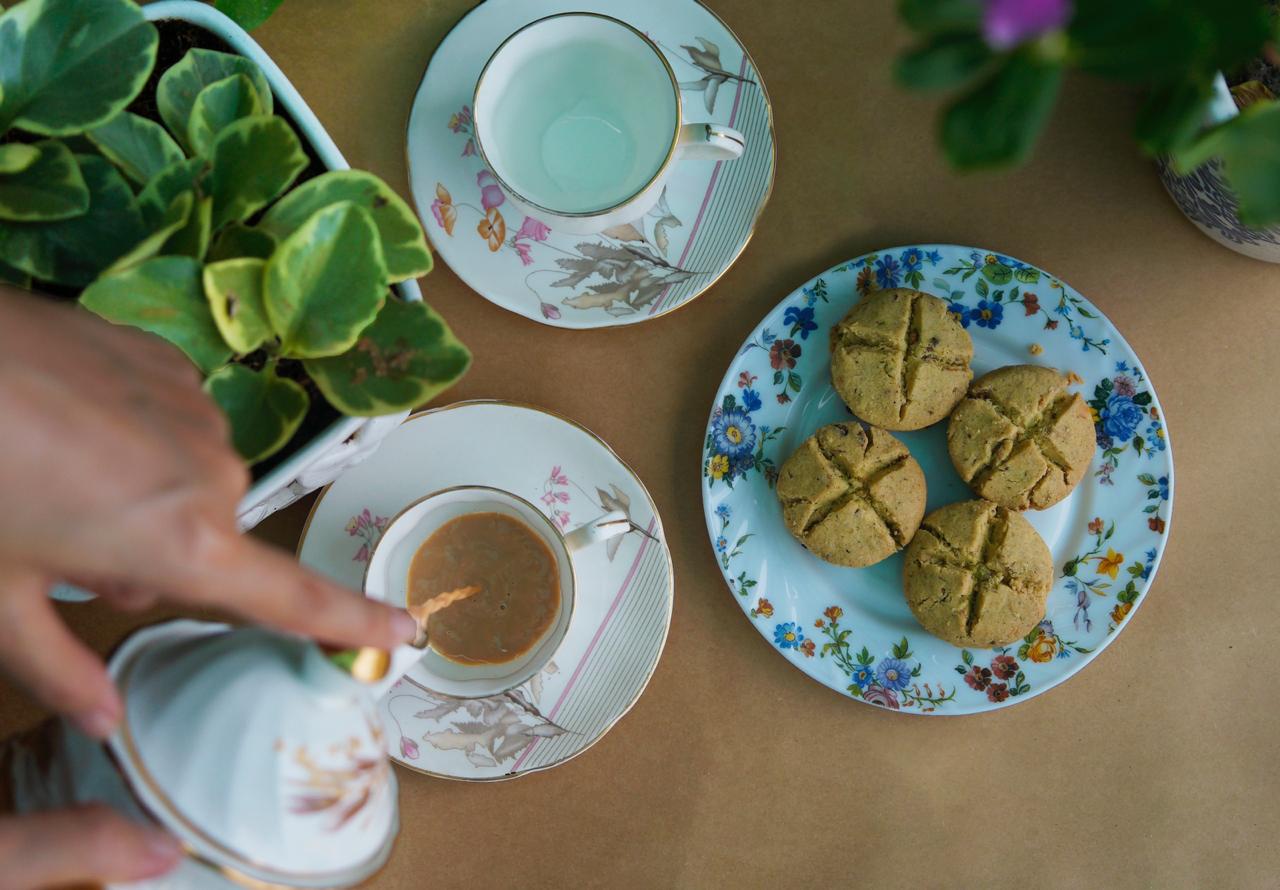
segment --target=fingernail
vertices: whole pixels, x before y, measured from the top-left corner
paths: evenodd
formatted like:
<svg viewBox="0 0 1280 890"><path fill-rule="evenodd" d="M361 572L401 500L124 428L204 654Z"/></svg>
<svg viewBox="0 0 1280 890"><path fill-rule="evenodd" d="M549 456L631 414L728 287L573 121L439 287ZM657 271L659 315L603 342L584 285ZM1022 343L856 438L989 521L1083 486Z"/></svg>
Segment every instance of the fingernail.
<svg viewBox="0 0 1280 890"><path fill-rule="evenodd" d="M82 731L93 737L103 739L109 737L115 729L119 721L120 716L114 705L100 705L90 710L74 716L74 721Z"/></svg>
<svg viewBox="0 0 1280 890"><path fill-rule="evenodd" d="M167 869L176 863L183 855L183 850L179 842L170 835L161 830L147 827L145 844L149 867L160 869Z"/></svg>
<svg viewBox="0 0 1280 890"><path fill-rule="evenodd" d="M417 636L418 628L417 622L407 612L399 611L392 614L392 630L398 643L410 642Z"/></svg>

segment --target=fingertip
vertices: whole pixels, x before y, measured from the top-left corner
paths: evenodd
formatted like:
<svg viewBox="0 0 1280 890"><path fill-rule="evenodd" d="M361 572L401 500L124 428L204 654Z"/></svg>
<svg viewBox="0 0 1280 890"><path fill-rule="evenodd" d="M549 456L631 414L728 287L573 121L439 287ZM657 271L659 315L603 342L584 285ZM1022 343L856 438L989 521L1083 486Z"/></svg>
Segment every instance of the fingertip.
<svg viewBox="0 0 1280 890"><path fill-rule="evenodd" d="M412 641L418 636L418 626L417 621L405 611L388 607L391 645L396 646Z"/></svg>

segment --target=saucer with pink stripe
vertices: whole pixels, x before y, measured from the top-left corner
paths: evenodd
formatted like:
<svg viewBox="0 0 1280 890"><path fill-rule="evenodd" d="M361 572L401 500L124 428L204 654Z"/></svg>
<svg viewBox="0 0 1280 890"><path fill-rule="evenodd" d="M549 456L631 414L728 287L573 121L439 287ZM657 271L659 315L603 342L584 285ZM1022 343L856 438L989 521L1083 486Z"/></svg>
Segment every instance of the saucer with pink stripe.
<svg viewBox="0 0 1280 890"><path fill-rule="evenodd" d="M435 50L414 101L407 131L407 158L413 198L435 252L468 285L493 303L547 325L580 329L639 323L678 309L709 289L745 250L773 186L776 149L771 108L764 83L747 51L725 23L697 0L648 0L643 4L621 0L486 0L461 19ZM563 12L595 12L619 18L646 34L664 53L679 83L685 123L721 123L741 131L747 143L743 156L731 162L680 160L657 206L636 219L589 237L558 232L519 211L486 169L475 144L471 104L476 81L486 61L507 36L532 21Z"/></svg>
<svg viewBox="0 0 1280 890"><path fill-rule="evenodd" d="M475 400L415 414L390 434L371 459L347 471L317 497L299 545L300 562L358 590L370 555L390 519L424 494L458 485L487 485L515 493L539 507L559 528L567 529L616 509L627 513L633 530L573 556L579 584L572 624L552 662L526 683L500 696L484 699L453 699L430 691L412 669L380 702L390 756L404 767L439 777L473 781L501 780L556 766L583 752L609 731L640 697L660 659L671 619L674 593L672 562L655 504L634 471L598 437L571 421L530 405Z"/></svg>

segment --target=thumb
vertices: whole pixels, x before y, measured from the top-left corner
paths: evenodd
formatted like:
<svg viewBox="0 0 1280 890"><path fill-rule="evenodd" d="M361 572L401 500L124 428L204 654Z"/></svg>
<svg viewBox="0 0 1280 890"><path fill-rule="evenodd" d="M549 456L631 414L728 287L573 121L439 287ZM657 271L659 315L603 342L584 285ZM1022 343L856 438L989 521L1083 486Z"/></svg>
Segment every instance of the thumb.
<svg viewBox="0 0 1280 890"><path fill-rule="evenodd" d="M39 573L0 566L0 667L18 684L44 705L59 713L69 715L89 736L104 737L111 732L123 713L120 698L100 659L65 627L47 595L48 583Z"/></svg>
<svg viewBox="0 0 1280 890"><path fill-rule="evenodd" d="M177 865L183 854L177 841L157 828L133 822L100 803L66 810L45 812L17 817L0 817L0 887L4 890L26 890L86 882L135 881L164 874Z"/></svg>

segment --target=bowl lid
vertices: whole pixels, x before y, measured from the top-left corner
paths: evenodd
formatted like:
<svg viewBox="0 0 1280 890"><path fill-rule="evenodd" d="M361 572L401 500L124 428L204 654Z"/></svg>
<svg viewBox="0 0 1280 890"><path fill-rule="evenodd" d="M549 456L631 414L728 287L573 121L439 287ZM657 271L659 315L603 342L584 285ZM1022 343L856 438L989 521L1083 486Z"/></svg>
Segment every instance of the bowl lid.
<svg viewBox="0 0 1280 890"><path fill-rule="evenodd" d="M114 655L108 667L125 698L125 719L108 743L132 789L152 815L199 856L220 867L259 881L305 887L343 886L364 880L385 862L398 827L396 784L386 759L384 735L373 701L356 682L332 665L313 643L263 630L184 620L164 623L134 633Z"/></svg>

